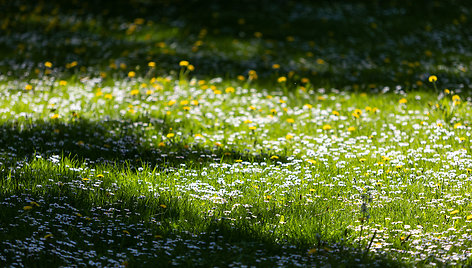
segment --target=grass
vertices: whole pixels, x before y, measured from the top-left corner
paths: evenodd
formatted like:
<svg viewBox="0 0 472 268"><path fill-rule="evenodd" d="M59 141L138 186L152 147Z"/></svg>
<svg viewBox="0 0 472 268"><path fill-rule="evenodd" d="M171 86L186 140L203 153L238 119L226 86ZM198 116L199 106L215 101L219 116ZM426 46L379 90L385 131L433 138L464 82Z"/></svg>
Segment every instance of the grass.
<svg viewBox="0 0 472 268"><path fill-rule="evenodd" d="M0 207L0 260L8 266L277 266L470 266L472 208L470 202L472 163L470 139L471 110L470 79L471 57L467 42L471 37L467 2L426 2L421 6L384 1L367 5L361 1L347 2L262 2L246 6L230 2L231 10L216 1L180 3L117 2L111 10L109 2L5 2L0 2L8 14L1 22L0 53Z"/></svg>

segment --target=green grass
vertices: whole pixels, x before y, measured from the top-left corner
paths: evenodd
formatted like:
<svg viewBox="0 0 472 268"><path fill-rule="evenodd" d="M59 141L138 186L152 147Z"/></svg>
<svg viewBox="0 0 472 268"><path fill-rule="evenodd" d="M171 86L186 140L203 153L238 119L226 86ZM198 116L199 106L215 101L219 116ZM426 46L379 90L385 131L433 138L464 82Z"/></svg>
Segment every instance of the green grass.
<svg viewBox="0 0 472 268"><path fill-rule="evenodd" d="M317 3L302 2L253 3L242 10L243 5L230 2L231 10L216 1L180 3L117 2L112 9L108 2L53 3L1 2L8 15L0 21L0 236L0 261L9 266L153 266L370 266L471 266L471 199L472 163L470 137L472 117L469 70L471 66L468 4L457 1L403 5L394 1Z"/></svg>

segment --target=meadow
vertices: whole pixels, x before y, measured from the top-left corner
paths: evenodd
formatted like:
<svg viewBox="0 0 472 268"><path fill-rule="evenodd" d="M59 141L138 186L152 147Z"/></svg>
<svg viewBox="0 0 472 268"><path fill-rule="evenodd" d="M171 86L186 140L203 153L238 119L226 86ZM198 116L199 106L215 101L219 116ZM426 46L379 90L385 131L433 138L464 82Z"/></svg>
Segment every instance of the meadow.
<svg viewBox="0 0 472 268"><path fill-rule="evenodd" d="M472 50L471 3L464 1L257 1L0 1L0 160L0 265L7 267L154 267L158 266L251 267L319 266L324 267L467 267L472 265L472 158L471 135L472 113Z"/></svg>

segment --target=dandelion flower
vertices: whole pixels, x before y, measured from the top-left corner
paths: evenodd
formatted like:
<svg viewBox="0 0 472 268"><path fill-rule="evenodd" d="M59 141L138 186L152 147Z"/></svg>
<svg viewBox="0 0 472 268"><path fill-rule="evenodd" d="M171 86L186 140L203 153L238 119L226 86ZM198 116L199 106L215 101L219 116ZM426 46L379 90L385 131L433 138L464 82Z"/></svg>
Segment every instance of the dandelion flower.
<svg viewBox="0 0 472 268"><path fill-rule="evenodd" d="M131 71L128 73L128 77L132 78L136 76L136 73L133 71Z"/></svg>
<svg viewBox="0 0 472 268"><path fill-rule="evenodd" d="M169 133L165 136L168 138L172 138L176 135L173 133Z"/></svg>
<svg viewBox="0 0 472 268"><path fill-rule="evenodd" d="M321 128L324 130L330 130L333 128L328 124L325 125Z"/></svg>
<svg viewBox="0 0 472 268"><path fill-rule="evenodd" d="M184 67L189 66L189 62L185 60L183 60L179 62L179 66Z"/></svg>
<svg viewBox="0 0 472 268"><path fill-rule="evenodd" d="M429 75L428 81L432 83L436 82L437 80L437 76L433 75L431 75L430 77Z"/></svg>
<svg viewBox="0 0 472 268"><path fill-rule="evenodd" d="M399 103L402 104L406 104L407 103L407 99L405 98L403 98L399 100Z"/></svg>
<svg viewBox="0 0 472 268"><path fill-rule="evenodd" d="M281 78L280 76L277 80L278 83L283 83L287 81L287 78L283 76Z"/></svg>

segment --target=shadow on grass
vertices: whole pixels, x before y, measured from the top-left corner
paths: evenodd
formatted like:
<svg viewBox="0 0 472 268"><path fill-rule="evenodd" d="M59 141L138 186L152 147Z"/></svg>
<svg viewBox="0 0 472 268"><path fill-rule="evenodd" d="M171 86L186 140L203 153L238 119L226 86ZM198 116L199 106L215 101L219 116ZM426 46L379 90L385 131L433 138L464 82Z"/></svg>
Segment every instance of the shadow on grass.
<svg viewBox="0 0 472 268"><path fill-rule="evenodd" d="M5 206L0 211L0 225L8 231L1 234L1 241L21 240L32 236L38 239L50 232L54 235L53 242L65 240L74 241L77 248L96 251L100 255L107 255L108 250L119 252L129 248L149 247L155 244L157 234L163 244L156 254L128 257L130 264L138 266L142 263L171 263L175 255L167 255L164 250L166 241L178 241L176 253L185 255L192 243L198 244L199 249L187 256L186 264L191 265L194 258L202 258L200 265L226 265L232 262L255 264L259 258L271 257L260 263L273 266L280 259L300 256L301 261L317 263L321 260L336 265L342 260L348 266L365 264L393 266L401 266L401 263L380 255L367 254L364 250L340 244L331 237L320 237L314 246L310 239L297 241L297 247L292 248L282 239L274 239L273 233L261 230L252 222L241 220L235 221L225 217L224 210L231 210L232 203L218 205L213 215L207 215L190 197L175 197L165 191L156 197L150 196L141 197L139 192L122 187L110 192L106 188L114 183L113 178L104 178L100 190L95 191L76 185L81 171L59 168L51 163L50 167L46 166L28 171L17 172L10 179L8 168L1 170L2 189L0 199ZM140 127L134 122L113 121L93 122L82 120L71 124L53 123L39 123L33 126L5 124L0 127L0 153L6 167L19 168L30 165L32 159L39 155L46 157L56 154L63 154L77 160L87 160L89 168L108 164L113 167L135 165L135 169L144 163L154 166L169 167L178 167L182 164L191 167L237 159L252 161L268 161L264 155L253 156L223 149L187 148L182 143L172 143L162 150L140 143ZM39 260L43 263L62 265L60 258L46 249L41 255L31 254L22 261L32 265ZM21 210L30 200L37 201L42 205L33 208L34 214ZM40 229L31 226L31 218L41 217L34 226L43 221L45 226ZM317 248L317 254L307 256L308 248ZM326 249L336 242L339 247L332 251ZM163 124L155 128L178 127ZM7 255L8 260L14 260L14 255ZM260 208L262 214L272 213ZM271 218L257 217L271 222ZM47 183L49 177L54 183ZM36 185L45 183L41 188Z"/></svg>
<svg viewBox="0 0 472 268"><path fill-rule="evenodd" d="M52 155L60 155L80 161L86 161L93 164L129 165L133 168L145 164L154 168L179 167L182 163L189 167L196 167L213 163L232 163L236 160L255 162L271 162L269 152L260 152L260 154L254 155L248 151L237 151L226 145L204 144L204 142L195 142L193 133L184 133L180 136L164 138L169 132L176 133L188 122L184 121L177 123L165 119L147 118L139 118L139 121L125 120L108 120L95 122L83 119L79 119L68 123L47 121L32 124L24 123L20 124L8 122L0 126L0 153L8 156L12 159L34 159L38 154L48 158ZM277 161L287 161L283 155Z"/></svg>
<svg viewBox="0 0 472 268"><path fill-rule="evenodd" d="M362 88L402 85L412 89L419 88L417 81L425 82L429 74L436 73L449 86L462 84L467 87L471 82L466 73L456 70L453 66L467 65L472 59L472 55L466 53L471 32L461 17L470 4L458 1L438 2L421 1L411 5L397 1L378 1L367 3L363 1L258 1L208 1L82 1L75 3L67 1L49 1L34 5L30 2L17 2L5 4L8 16L8 27L3 30L5 38L0 41L0 53L5 56L2 69L12 77L35 77L35 69L48 60L64 72L62 78L72 75L90 75L86 67L93 67L97 75L99 71L117 73L123 78L131 70L142 72L149 61L157 61L156 74L165 74L177 69L179 60L188 60L196 66L195 75L205 78L218 76L235 79L237 75L246 75L250 69L257 70L262 85L275 85L276 78L282 75L289 76L289 83L299 83L302 77L310 78L315 87L350 87L355 84ZM64 65L77 60L78 66L67 70ZM441 29L440 35L424 29ZM272 64L280 64L280 69L275 72L272 68ZM118 65L118 70L109 67L111 63ZM126 68L119 70L120 63L126 64Z"/></svg>

